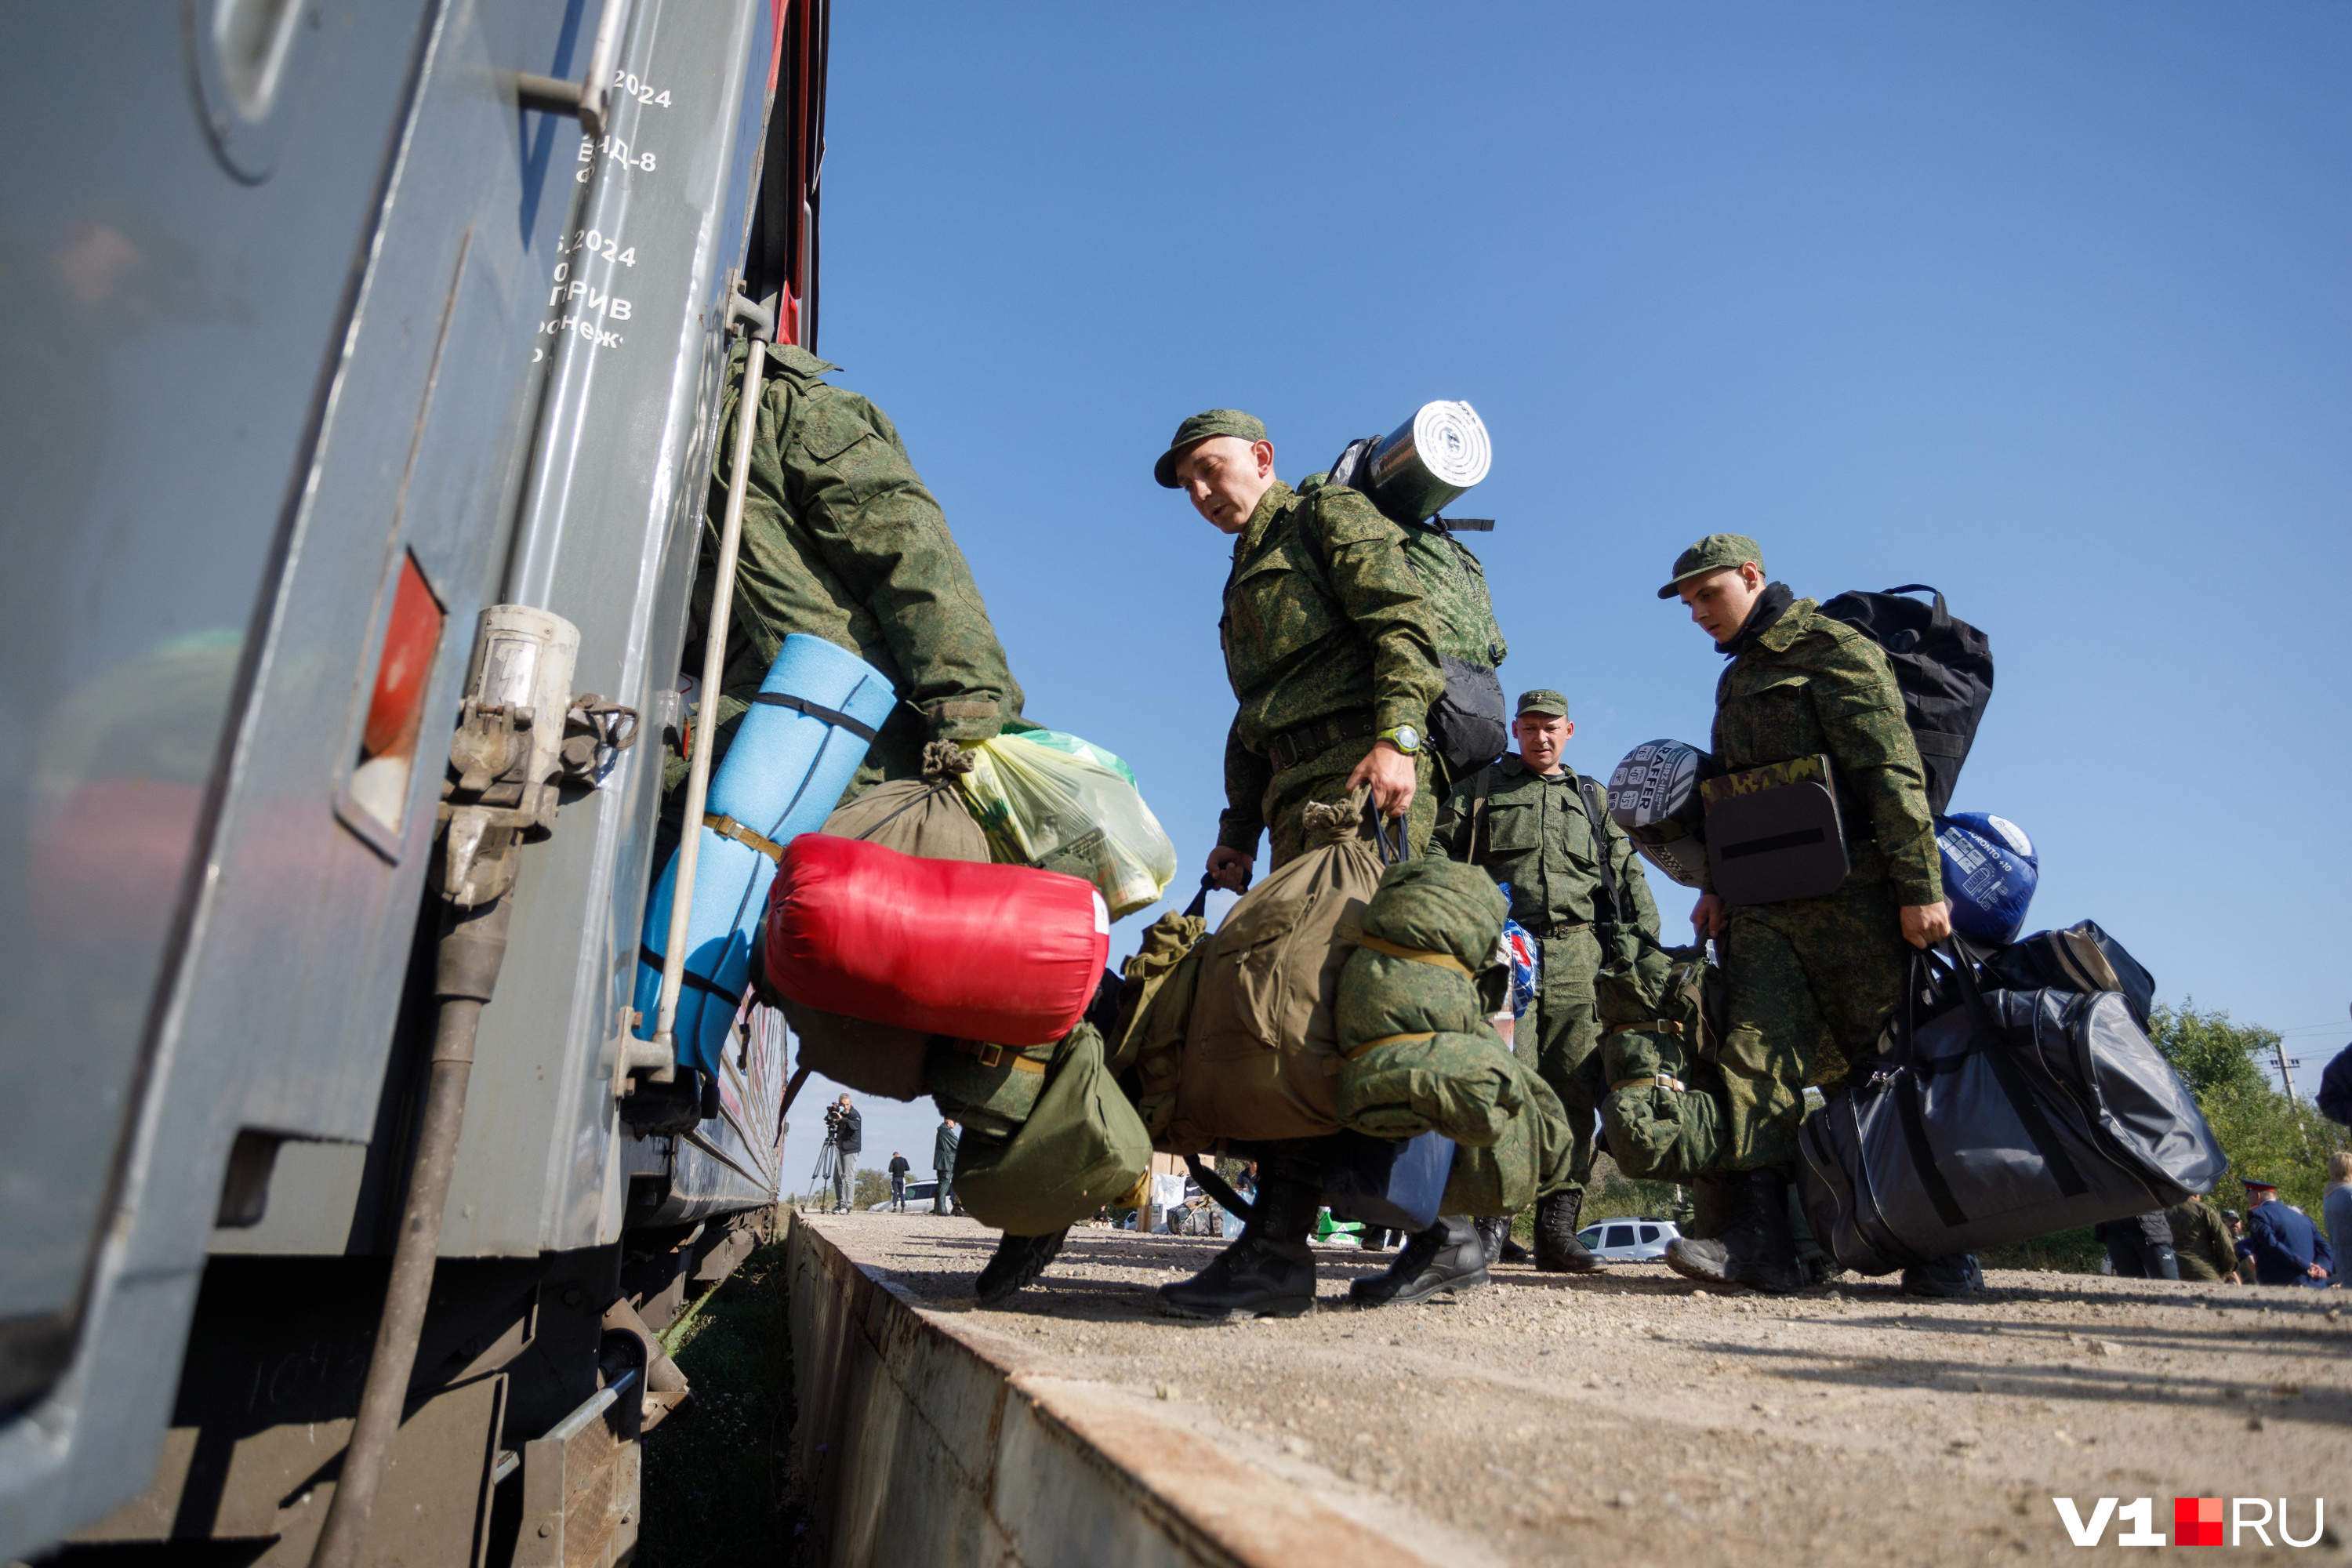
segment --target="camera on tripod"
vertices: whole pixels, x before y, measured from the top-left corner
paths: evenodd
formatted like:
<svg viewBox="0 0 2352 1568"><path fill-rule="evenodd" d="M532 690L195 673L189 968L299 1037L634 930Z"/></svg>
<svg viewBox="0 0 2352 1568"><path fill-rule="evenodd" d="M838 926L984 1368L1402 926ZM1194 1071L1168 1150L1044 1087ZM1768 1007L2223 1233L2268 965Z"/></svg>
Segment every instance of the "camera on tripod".
<svg viewBox="0 0 2352 1568"><path fill-rule="evenodd" d="M827 1107L824 1115L826 1139L828 1142L837 1143L842 1136L845 1122L845 1111L837 1104Z"/></svg>

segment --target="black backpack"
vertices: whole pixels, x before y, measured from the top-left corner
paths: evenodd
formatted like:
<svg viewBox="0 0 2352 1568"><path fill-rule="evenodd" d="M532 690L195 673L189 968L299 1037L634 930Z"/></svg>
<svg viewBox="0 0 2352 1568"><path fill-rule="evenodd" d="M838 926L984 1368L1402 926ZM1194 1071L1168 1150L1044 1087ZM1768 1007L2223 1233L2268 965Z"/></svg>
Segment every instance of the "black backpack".
<svg viewBox="0 0 2352 1568"><path fill-rule="evenodd" d="M1852 626L1884 649L1903 695L1906 716L1925 767L1930 812L1939 816L1946 811L1993 688L1993 663L1986 633L1950 616L1940 591L1916 583L1880 593L1850 591L1822 604L1820 613ZM1933 595L1932 606L1901 596L1914 592Z"/></svg>

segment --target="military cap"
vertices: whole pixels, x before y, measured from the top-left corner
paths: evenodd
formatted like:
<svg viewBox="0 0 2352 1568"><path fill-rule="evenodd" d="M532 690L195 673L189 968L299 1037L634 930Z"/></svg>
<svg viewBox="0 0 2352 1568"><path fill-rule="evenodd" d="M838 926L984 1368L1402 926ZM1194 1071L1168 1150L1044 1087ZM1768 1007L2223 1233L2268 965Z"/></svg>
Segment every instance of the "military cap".
<svg viewBox="0 0 2352 1568"><path fill-rule="evenodd" d="M1187 448L1205 439L1225 436L1236 437L1251 443L1268 439L1262 421L1241 410L1221 408L1207 410L1186 418L1178 428L1167 451L1156 461L1153 476L1162 488L1179 489L1175 467Z"/></svg>
<svg viewBox="0 0 2352 1568"><path fill-rule="evenodd" d="M1542 716L1567 717L1569 710L1568 701L1561 692L1547 689L1536 689L1522 693L1517 700L1516 712L1519 715L1535 714Z"/></svg>
<svg viewBox="0 0 2352 1568"><path fill-rule="evenodd" d="M2274 1183L2251 1176L2242 1178L2241 1184L2244 1189L2274 1192L2278 1190Z"/></svg>
<svg viewBox="0 0 2352 1568"><path fill-rule="evenodd" d="M1733 569L1751 561L1762 568L1762 552L1756 542L1743 535L1717 533L1706 536L1683 552L1675 560L1671 580L1657 591L1660 600L1675 598L1685 580L1722 569Z"/></svg>

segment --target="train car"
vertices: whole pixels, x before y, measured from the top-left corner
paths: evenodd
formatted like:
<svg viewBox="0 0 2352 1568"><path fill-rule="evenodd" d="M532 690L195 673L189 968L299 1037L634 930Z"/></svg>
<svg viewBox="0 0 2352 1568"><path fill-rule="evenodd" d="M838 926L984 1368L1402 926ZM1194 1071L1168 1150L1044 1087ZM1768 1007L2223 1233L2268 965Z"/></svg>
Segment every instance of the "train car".
<svg viewBox="0 0 2352 1568"><path fill-rule="evenodd" d="M8 531L0 612L0 970L16 1120L0 1150L0 1560L591 1564L625 1560L636 1534L638 1439L683 1389L654 1334L751 1248L776 1198L785 1099L781 1033L746 1016L714 1074L676 1065L630 1009L661 798L663 740L687 728L680 679L730 335L814 343L825 0L154 0L37 8L13 27L0 105L20 158L1 223Z"/></svg>

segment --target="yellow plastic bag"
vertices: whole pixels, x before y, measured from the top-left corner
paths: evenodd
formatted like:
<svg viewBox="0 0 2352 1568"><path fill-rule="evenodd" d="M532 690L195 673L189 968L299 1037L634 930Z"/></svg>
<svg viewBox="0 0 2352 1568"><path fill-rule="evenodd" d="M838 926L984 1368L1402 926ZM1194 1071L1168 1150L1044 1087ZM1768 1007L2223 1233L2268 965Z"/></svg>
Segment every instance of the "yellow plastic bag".
<svg viewBox="0 0 2352 1568"><path fill-rule="evenodd" d="M1175 848L1139 794L1132 772L1121 759L1075 736L1045 730L1001 734L971 749L977 764L958 780L998 862L1035 865L1085 878L1100 890L1114 920L1158 902L1177 873Z"/></svg>

